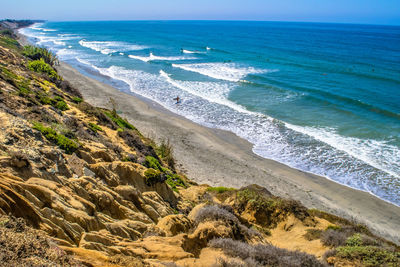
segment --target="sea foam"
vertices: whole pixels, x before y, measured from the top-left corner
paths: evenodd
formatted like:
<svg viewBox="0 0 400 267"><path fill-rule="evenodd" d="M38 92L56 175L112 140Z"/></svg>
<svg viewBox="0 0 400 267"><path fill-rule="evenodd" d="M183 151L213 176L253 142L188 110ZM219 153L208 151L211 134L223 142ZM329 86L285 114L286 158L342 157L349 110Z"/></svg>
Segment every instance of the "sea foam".
<svg viewBox="0 0 400 267"><path fill-rule="evenodd" d="M186 60L190 60L197 59L194 57L176 56L171 56L167 57L157 56L152 53L150 53L149 56L146 57L144 56L128 55L128 57L133 59L140 60L144 62L155 61L175 61Z"/></svg>
<svg viewBox="0 0 400 267"><path fill-rule="evenodd" d="M234 82L238 82L244 79L247 75L252 74L258 74L262 73L271 72L271 70L264 70L258 69L251 67L243 67L238 65L234 63L199 63L197 64L174 64L171 66L178 68L188 71L195 72L216 79L229 81Z"/></svg>
<svg viewBox="0 0 400 267"><path fill-rule="evenodd" d="M193 51L184 49L182 49L182 52L188 54L202 54L206 53L202 51L196 51L198 50Z"/></svg>
<svg viewBox="0 0 400 267"><path fill-rule="evenodd" d="M92 41L80 40L79 43L82 46L107 55L108 54L114 53L118 51L122 51L121 52L125 51L142 50L148 48L148 47L140 45L137 45L120 42L106 41Z"/></svg>

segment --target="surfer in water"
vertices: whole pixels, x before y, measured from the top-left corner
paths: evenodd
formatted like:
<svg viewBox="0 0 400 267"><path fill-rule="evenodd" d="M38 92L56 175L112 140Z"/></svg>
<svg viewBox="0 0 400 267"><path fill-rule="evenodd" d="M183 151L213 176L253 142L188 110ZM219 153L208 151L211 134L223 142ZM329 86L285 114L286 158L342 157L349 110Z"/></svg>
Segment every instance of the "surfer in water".
<svg viewBox="0 0 400 267"><path fill-rule="evenodd" d="M180 104L181 102L181 100L179 96L178 96L172 100L176 100L176 104Z"/></svg>

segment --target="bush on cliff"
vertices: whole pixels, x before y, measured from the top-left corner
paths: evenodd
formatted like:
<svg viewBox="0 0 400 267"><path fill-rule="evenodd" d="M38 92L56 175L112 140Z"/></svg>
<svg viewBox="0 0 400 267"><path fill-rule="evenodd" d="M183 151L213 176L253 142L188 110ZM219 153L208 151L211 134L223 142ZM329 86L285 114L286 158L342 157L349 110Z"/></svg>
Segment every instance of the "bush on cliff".
<svg viewBox="0 0 400 267"><path fill-rule="evenodd" d="M187 188L187 187L184 181L180 175L176 174L167 174L167 178L166 182L173 190L177 192L178 191L178 187Z"/></svg>
<svg viewBox="0 0 400 267"><path fill-rule="evenodd" d="M57 61L57 57L50 51L45 48L28 45L24 47L22 54L27 57L33 60L38 60L43 59L45 63L49 64L49 65L53 66L55 65Z"/></svg>
<svg viewBox="0 0 400 267"><path fill-rule="evenodd" d="M336 257L344 259L353 260L351 261L358 260L362 262L364 266L377 266L375 267L382 266L400 266L400 253L388 250L387 249L375 246L344 246L336 249Z"/></svg>
<svg viewBox="0 0 400 267"><path fill-rule="evenodd" d="M32 61L28 63L28 68L33 71L40 73L46 74L47 75L52 79L59 80L61 79L55 70L41 58L42 59Z"/></svg>
<svg viewBox="0 0 400 267"><path fill-rule="evenodd" d="M69 106L68 105L64 100L63 98L59 96L55 96L54 98L50 98L47 94L43 94L37 94L37 98L38 98L40 103L46 105L51 105L56 108L62 111L69 110Z"/></svg>
<svg viewBox="0 0 400 267"><path fill-rule="evenodd" d="M248 209L255 211L254 215L258 222L263 224L263 226L270 227L276 226L278 222L284 219L287 215L292 214L301 221L305 222L305 220L311 218L307 210L299 201L289 200L273 196L268 192L263 192L261 188L253 188L249 187L240 190L237 192L236 197L235 206L239 214L240 213Z"/></svg>
<svg viewBox="0 0 400 267"><path fill-rule="evenodd" d="M163 182L164 180L160 171L150 168L144 172L144 175L146 179L146 184L149 186L155 185L157 183Z"/></svg>
<svg viewBox="0 0 400 267"><path fill-rule="evenodd" d="M315 256L302 252L283 249L267 244L261 244L251 245L243 242L225 238L220 238L218 239L214 239L209 242L209 246L214 248L221 249L228 255L232 257L236 257L242 259L249 266L281 266L304 267L302 266L314 267L327 266L315 259ZM221 265L224 266L231 266L229 265Z"/></svg>
<svg viewBox="0 0 400 267"><path fill-rule="evenodd" d="M121 128L124 129L136 130L136 128L124 119L120 117L120 116L113 112L107 111L103 112L114 122Z"/></svg>
<svg viewBox="0 0 400 267"><path fill-rule="evenodd" d="M55 143L68 154L71 154L79 148L79 144L78 144L74 141L61 134L59 134L53 129L49 127L46 127L40 123L35 122L33 128L41 132L48 140L53 142Z"/></svg>
<svg viewBox="0 0 400 267"><path fill-rule="evenodd" d="M62 111L69 110L69 108L66 102L62 100L60 101L58 101L55 105L56 108Z"/></svg>
<svg viewBox="0 0 400 267"><path fill-rule="evenodd" d="M76 96L72 98L72 101L77 104L81 103L82 101L83 103L83 99L79 97Z"/></svg>
<svg viewBox="0 0 400 267"><path fill-rule="evenodd" d="M211 187L207 188L207 191L211 192L215 192L219 194L220 194L230 191L234 191L237 189L224 187L220 186L222 187Z"/></svg>
<svg viewBox="0 0 400 267"><path fill-rule="evenodd" d="M165 170L157 159L151 156L146 156L145 166L149 168L153 168L153 169L161 171L165 171Z"/></svg>
<svg viewBox="0 0 400 267"><path fill-rule="evenodd" d="M90 129L95 133L97 133L99 131L103 131L103 129L101 127L94 123L90 123L88 124L89 128Z"/></svg>

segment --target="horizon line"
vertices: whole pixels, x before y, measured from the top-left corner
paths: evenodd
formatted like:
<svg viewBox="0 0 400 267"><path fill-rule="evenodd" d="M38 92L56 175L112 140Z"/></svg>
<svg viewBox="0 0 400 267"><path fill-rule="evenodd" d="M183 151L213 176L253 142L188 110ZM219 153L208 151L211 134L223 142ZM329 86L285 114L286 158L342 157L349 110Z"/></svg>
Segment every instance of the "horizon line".
<svg viewBox="0 0 400 267"><path fill-rule="evenodd" d="M308 23L331 24L355 25L383 26L391 26L400 27L400 23L398 24L384 24L352 22L335 22L313 21L301 21L279 20L268 20L246 19L121 19L91 19L87 20L83 19L75 20L59 20L37 19L13 19L16 20L41 20L47 22L101 22L134 21L193 21L216 22L269 22L292 23ZM2 20L7 20L6 18Z"/></svg>

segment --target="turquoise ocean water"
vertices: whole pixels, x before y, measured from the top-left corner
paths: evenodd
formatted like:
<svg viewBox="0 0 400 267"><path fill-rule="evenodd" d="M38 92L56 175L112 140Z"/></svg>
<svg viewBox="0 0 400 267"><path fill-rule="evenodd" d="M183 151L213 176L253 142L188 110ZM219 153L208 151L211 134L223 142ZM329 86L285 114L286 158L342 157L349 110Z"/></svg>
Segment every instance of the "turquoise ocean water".
<svg viewBox="0 0 400 267"><path fill-rule="evenodd" d="M100 78L109 77L108 81L121 90L128 90L157 102L166 108L191 120L206 126L230 131L254 144L253 151L260 156L278 161L295 168L321 175L345 185L369 192L400 206L400 27L390 26L270 22L156 21L123 21L119 22L48 22L20 30L37 44L49 48L56 53L60 59L69 63L84 73ZM183 100L179 106L173 99L179 95Z"/></svg>

